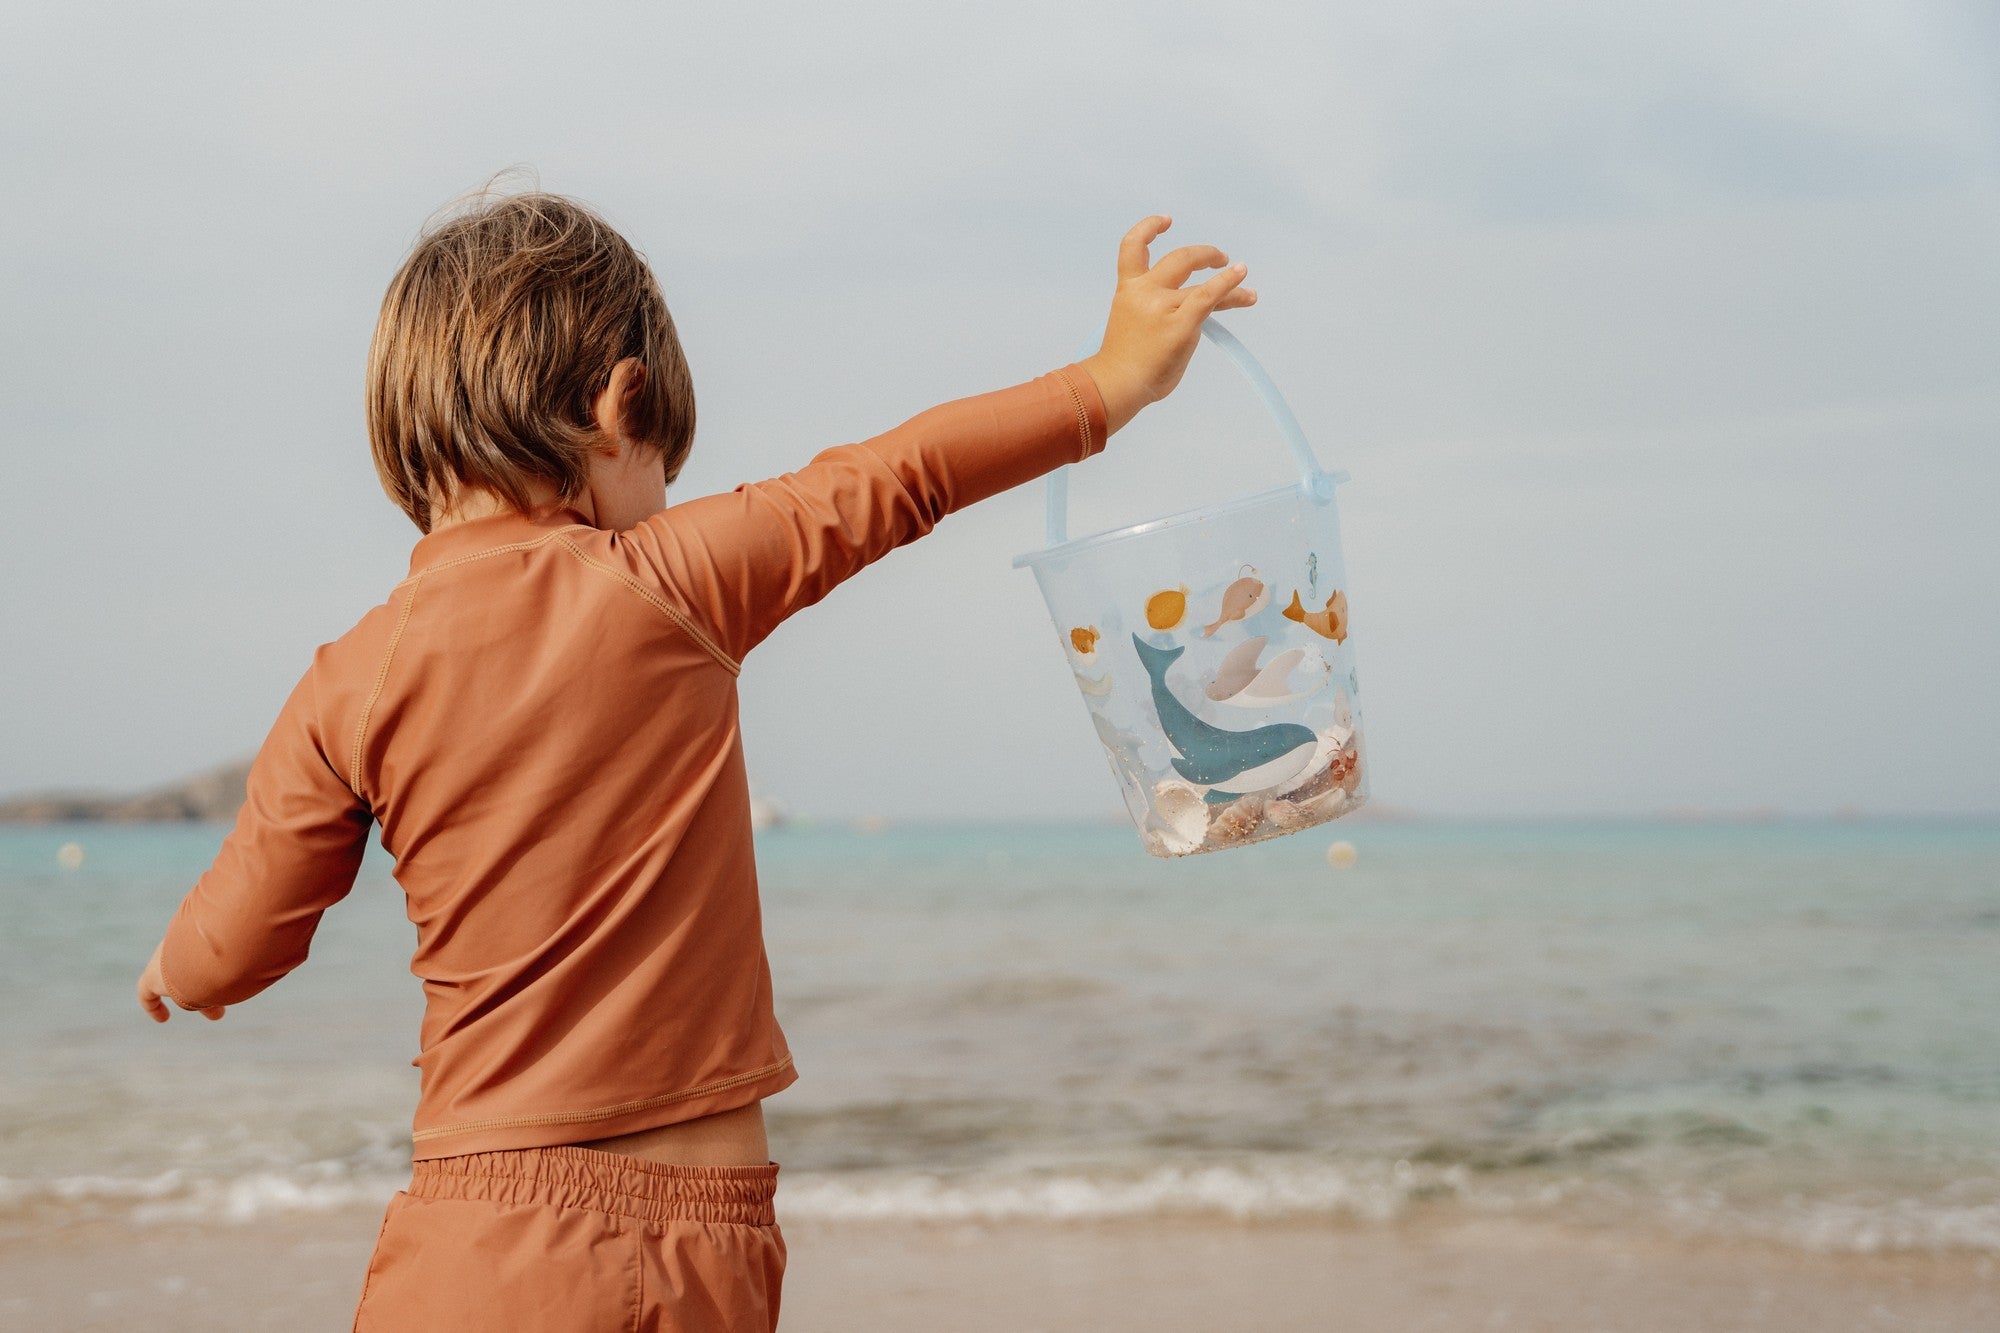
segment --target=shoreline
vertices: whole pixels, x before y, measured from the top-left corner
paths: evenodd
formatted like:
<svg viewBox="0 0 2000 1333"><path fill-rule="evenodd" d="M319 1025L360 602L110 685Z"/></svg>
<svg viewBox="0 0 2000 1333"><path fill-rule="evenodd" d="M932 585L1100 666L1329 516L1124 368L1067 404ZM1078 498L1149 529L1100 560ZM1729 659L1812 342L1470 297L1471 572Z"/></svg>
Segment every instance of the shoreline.
<svg viewBox="0 0 2000 1333"><path fill-rule="evenodd" d="M1971 1251L1824 1254L1772 1242L1695 1238L1494 1217L1351 1223L1164 1218L934 1223L787 1218L779 1216L789 1253L781 1328L836 1333L947 1328L973 1333L1034 1328L1121 1330L1309 1329L1432 1330L1527 1327L1552 1333L1612 1328L1628 1333L1898 1329L1946 1333L1978 1327L2000 1307L2000 1255ZM251 1226L220 1223L139 1225L111 1219L62 1225L0 1241L0 1324L58 1331L146 1326L163 1330L346 1329L382 1215L372 1204L266 1218Z"/></svg>

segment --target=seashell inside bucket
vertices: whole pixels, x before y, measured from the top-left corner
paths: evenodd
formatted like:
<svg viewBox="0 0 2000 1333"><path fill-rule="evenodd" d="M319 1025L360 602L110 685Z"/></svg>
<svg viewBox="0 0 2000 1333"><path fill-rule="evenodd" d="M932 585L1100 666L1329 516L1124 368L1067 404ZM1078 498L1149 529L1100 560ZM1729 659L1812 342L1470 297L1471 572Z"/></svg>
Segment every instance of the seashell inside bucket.
<svg viewBox="0 0 2000 1333"><path fill-rule="evenodd" d="M1250 840L1264 822L1266 802L1256 795L1248 795L1229 803L1215 805L1208 821L1208 841L1213 846L1225 846Z"/></svg>
<svg viewBox="0 0 2000 1333"><path fill-rule="evenodd" d="M1149 823L1168 855L1183 855L1198 850L1208 833L1209 814L1200 791L1185 782L1166 780L1154 785L1153 818Z"/></svg>
<svg viewBox="0 0 2000 1333"><path fill-rule="evenodd" d="M1337 786L1323 794L1302 800L1274 799L1266 804L1267 816L1279 827L1289 832L1309 827L1338 815L1347 801L1347 791Z"/></svg>

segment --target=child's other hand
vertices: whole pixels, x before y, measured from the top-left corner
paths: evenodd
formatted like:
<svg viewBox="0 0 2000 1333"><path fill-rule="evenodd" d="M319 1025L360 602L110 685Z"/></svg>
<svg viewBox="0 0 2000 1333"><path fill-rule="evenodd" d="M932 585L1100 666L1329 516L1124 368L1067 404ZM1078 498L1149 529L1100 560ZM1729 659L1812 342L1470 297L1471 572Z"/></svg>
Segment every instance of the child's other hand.
<svg viewBox="0 0 2000 1333"><path fill-rule="evenodd" d="M170 1011L166 1002L167 994L161 968L162 945L157 945L138 982L137 991L140 1005L154 1021L163 1023L169 1020ZM223 1017L224 1006L216 1006L198 1011L212 1021Z"/></svg>
<svg viewBox="0 0 2000 1333"><path fill-rule="evenodd" d="M1240 285L1248 271L1244 264L1231 265L1226 253L1211 245L1189 245L1172 251L1155 264L1149 262L1149 244L1172 224L1167 215L1154 215L1139 222L1124 237L1119 246L1117 286L1100 350L1081 362L1096 382L1106 407L1108 432L1115 432L1143 407L1165 397L1177 386L1200 338L1200 325L1211 312L1255 304L1257 293ZM1197 269L1221 269L1212 278L1190 287L1181 286Z"/></svg>

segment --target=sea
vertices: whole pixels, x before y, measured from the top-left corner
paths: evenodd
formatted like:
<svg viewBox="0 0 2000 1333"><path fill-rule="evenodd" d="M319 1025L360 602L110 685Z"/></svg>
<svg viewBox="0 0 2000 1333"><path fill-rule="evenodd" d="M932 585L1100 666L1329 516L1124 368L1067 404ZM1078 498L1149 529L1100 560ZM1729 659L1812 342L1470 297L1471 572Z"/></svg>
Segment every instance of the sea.
<svg viewBox="0 0 2000 1333"><path fill-rule="evenodd" d="M1410 821L1327 825L1270 842L1167 862L1146 855L1126 825L790 824L757 834L764 917L778 1006L801 1079L766 1103L781 1218L1082 1220L1144 1216L1369 1226L1472 1212L1761 1240L1818 1251L2000 1250L2000 825L1979 822L1501 823ZM274 1214L382 1203L408 1180L420 988L407 969L414 936L385 852L372 845L352 895L326 914L305 965L217 1023L184 1012L157 1026L137 1008L133 984L178 900L219 849L225 825L76 825L0 828L0 1235L84 1220L251 1225Z"/></svg>

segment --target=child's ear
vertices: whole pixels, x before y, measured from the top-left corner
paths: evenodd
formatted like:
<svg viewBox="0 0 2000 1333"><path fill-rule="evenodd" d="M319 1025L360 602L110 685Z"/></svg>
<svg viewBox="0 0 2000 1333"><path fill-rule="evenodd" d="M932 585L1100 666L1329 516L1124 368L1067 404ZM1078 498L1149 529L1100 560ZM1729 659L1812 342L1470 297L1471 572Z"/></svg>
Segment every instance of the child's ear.
<svg viewBox="0 0 2000 1333"><path fill-rule="evenodd" d="M614 365L605 385L593 404L593 418L600 432L614 440L628 439L631 434L629 427L633 404L645 382L645 366L639 358L627 357Z"/></svg>
<svg viewBox="0 0 2000 1333"><path fill-rule="evenodd" d="M624 392L627 398L634 397L644 386L646 379L646 369L643 361L636 357L627 357L614 368L614 374L623 369L627 376L627 384Z"/></svg>
<svg viewBox="0 0 2000 1333"><path fill-rule="evenodd" d="M621 413L629 419L632 407L645 385L646 373L644 363L637 358L625 358L614 367L614 384L619 384L618 401Z"/></svg>

